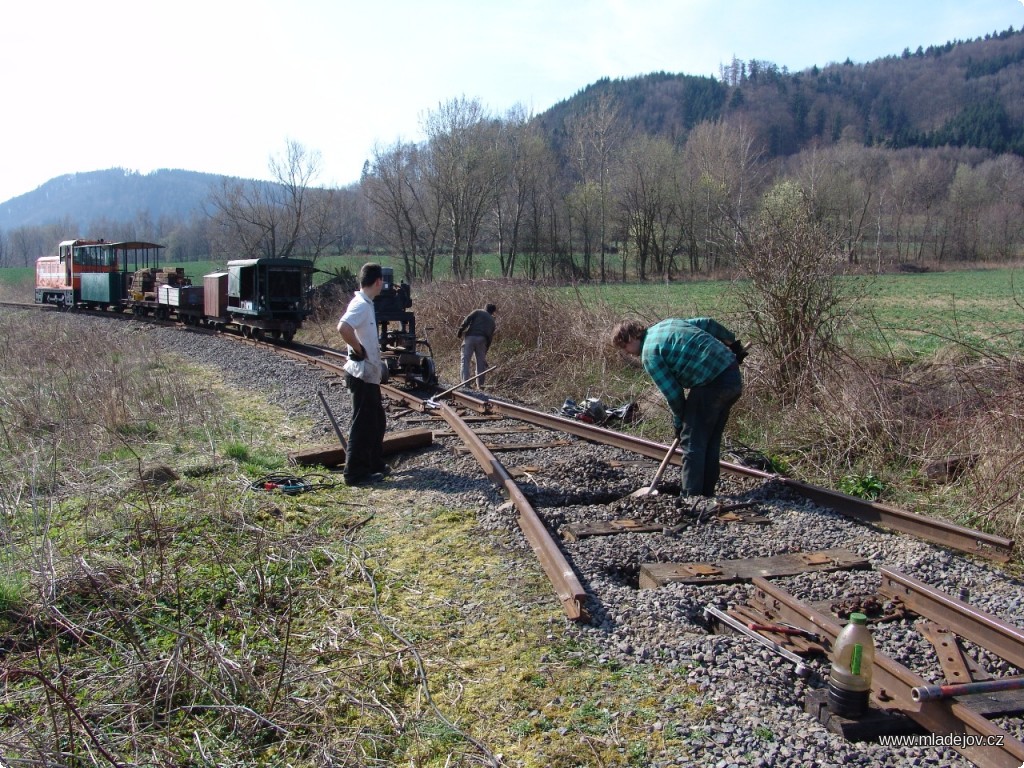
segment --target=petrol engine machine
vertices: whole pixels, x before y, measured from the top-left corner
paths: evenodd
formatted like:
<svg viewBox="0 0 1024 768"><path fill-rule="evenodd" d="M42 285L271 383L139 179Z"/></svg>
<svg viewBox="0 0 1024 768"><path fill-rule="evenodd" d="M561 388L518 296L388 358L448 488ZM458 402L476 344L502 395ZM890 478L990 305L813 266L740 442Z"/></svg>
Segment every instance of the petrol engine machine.
<svg viewBox="0 0 1024 768"><path fill-rule="evenodd" d="M387 368L389 376L402 376L408 381L432 387L438 383L431 346L426 338L417 338L415 316L412 311L411 286L403 282L396 286L394 282L393 268L384 267L383 272L383 288L374 301L374 305L379 334L379 342L383 361Z"/></svg>

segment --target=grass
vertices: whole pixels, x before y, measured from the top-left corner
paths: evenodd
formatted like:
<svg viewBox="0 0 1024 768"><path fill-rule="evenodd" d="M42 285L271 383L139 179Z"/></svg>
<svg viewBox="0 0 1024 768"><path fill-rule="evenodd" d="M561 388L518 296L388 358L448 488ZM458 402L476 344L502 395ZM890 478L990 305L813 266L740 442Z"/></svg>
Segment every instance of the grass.
<svg viewBox="0 0 1024 768"><path fill-rule="evenodd" d="M498 760L508 766L643 766L650 757L686 755L689 718L706 716L684 669L625 668L608 661L568 626L539 564L503 535L480 535L473 510L424 504L416 491L351 489L333 482L301 495L252 490L249 485L309 426L294 423L258 398L218 385L216 373L174 364L128 335L54 315L27 327L17 314L0 311L1 402L20 406L0 412L0 519L10 555L0 585L0 629L5 635L0 741L5 760L45 764L452 766ZM667 700L679 711L680 726L653 731ZM142 396L153 391L182 408L151 408ZM91 370L119 386L91 386ZM51 418L57 402L66 404L59 423Z"/></svg>

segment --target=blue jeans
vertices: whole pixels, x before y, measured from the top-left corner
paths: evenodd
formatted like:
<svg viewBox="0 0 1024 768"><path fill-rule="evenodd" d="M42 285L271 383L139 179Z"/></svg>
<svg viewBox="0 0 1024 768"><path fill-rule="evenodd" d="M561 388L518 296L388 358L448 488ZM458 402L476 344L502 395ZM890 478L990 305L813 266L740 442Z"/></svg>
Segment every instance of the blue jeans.
<svg viewBox="0 0 1024 768"><path fill-rule="evenodd" d="M738 365L734 364L706 385L690 388L686 401L683 425L680 435L682 455L682 493L691 496L714 496L720 473L721 441L731 408L742 394L742 380Z"/></svg>

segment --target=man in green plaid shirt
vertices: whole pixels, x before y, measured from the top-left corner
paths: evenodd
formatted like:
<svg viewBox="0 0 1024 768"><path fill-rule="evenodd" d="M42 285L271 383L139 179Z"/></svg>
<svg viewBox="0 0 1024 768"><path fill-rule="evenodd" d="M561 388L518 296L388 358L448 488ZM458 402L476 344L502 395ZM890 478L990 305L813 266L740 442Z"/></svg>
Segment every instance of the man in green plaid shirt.
<svg viewBox="0 0 1024 768"><path fill-rule="evenodd" d="M721 441L731 408L742 394L742 383L737 356L746 356L734 333L710 317L667 319L648 328L638 321L628 321L618 324L613 333L613 345L629 354L640 357L643 366L667 400L682 450L682 493L691 496L713 496L719 478Z"/></svg>

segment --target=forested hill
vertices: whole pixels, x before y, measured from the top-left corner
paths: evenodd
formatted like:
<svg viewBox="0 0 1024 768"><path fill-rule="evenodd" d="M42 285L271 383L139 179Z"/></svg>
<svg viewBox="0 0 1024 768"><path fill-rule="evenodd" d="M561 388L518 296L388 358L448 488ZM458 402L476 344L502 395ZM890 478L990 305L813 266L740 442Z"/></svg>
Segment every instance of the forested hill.
<svg viewBox="0 0 1024 768"><path fill-rule="evenodd" d="M590 110L602 100L635 130L680 139L700 121L741 118L760 137L769 156L793 155L812 143L829 144L845 139L885 147L969 146L1024 155L1024 33L1011 29L971 41L953 41L861 64L848 61L792 73L770 62L734 60L721 68L719 79L661 72L627 79L602 79L550 109L539 118L559 144L567 117Z"/></svg>
<svg viewBox="0 0 1024 768"><path fill-rule="evenodd" d="M791 155L811 145L825 146L844 140L866 145L896 148L951 145L1024 155L1024 33L1011 29L975 40L950 42L865 63L843 62L792 73L767 61L735 59L722 67L718 78L658 72L629 79L601 79L536 117L555 150L567 158L566 136L575 115L605 113L616 129L668 137L681 144L694 126L709 120L742 120L770 158ZM58 176L31 192L0 203L0 233L68 221L112 231L103 221L158 224L162 220L186 221L195 218L220 176L190 171L160 170L145 174L119 168Z"/></svg>
<svg viewBox="0 0 1024 768"><path fill-rule="evenodd" d="M223 177L217 175L183 170L159 170L146 174L119 168L68 174L51 179L35 190L0 204L0 230L10 230L18 227L47 225L65 219L75 222L93 222L105 220L120 222L131 221L142 215L154 224L162 220L183 221L195 216L209 195L211 187Z"/></svg>

